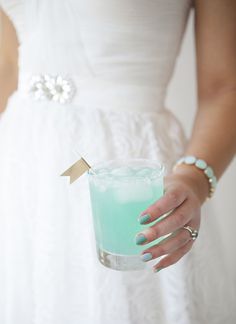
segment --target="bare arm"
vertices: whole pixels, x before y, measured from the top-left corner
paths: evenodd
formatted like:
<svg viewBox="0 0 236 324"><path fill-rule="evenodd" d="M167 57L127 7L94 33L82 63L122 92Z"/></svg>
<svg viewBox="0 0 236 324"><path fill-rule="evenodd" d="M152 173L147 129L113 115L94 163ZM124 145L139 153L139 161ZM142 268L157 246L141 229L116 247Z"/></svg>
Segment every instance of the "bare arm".
<svg viewBox="0 0 236 324"><path fill-rule="evenodd" d="M17 87L17 76L18 72L17 61L17 50L18 44L15 30L12 24L8 18L0 8L0 113L5 109L8 98Z"/></svg>
<svg viewBox="0 0 236 324"><path fill-rule="evenodd" d="M198 109L190 142L186 153L196 155L205 160L213 167L218 178L220 177L232 159L236 151L236 1L232 0L195 0L196 14L195 25L196 39L197 61L198 89ZM186 166L181 167L186 169ZM190 171L192 173L192 166Z"/></svg>
<svg viewBox="0 0 236 324"><path fill-rule="evenodd" d="M192 135L186 153L191 154L203 159L214 168L217 178L221 176L236 152L236 0L195 0L196 18L196 40L198 87L198 109L195 120ZM144 245L166 234L173 233L168 239L141 252L148 253L148 259L153 259L165 255L153 268L157 270L167 267L177 262L192 248L193 242L188 231L183 229L185 225L199 231L201 220L201 206L209 191L209 185L203 172L194 167L183 164L177 167L173 173L166 177L166 191L163 197L150 206L142 213L140 218L145 215L145 224L151 223L165 213L171 212L166 218L143 230L141 234L145 236L146 240Z"/></svg>

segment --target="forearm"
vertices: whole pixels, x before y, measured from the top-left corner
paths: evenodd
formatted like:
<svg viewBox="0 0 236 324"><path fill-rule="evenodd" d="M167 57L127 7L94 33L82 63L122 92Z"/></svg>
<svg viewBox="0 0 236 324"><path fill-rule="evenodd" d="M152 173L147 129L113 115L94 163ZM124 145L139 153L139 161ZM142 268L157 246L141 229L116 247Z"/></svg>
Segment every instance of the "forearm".
<svg viewBox="0 0 236 324"><path fill-rule="evenodd" d="M193 155L206 161L214 170L216 177L219 179L233 158L236 151L236 91L232 90L222 91L220 93L203 100L199 100L199 108L197 112L192 133L186 150L185 155ZM181 164L175 171L176 175L184 176L188 181L192 182L201 201L203 202L209 193L209 184L207 179L203 172L191 166Z"/></svg>
<svg viewBox="0 0 236 324"><path fill-rule="evenodd" d="M185 154L190 154L195 155L207 161L213 168L218 179L221 176L232 159L236 151L236 89L229 90L227 91L223 91L212 98L203 100L199 100L199 108L196 117L192 134Z"/></svg>
<svg viewBox="0 0 236 324"><path fill-rule="evenodd" d="M219 179L231 161L236 151L236 62L235 58L236 52L236 44L235 40L236 26L236 4L235 0L217 0L213 1L209 0L195 0L195 24L197 73L198 97L198 108L191 137L186 151L186 155L193 155L206 161L213 169L218 180ZM193 183L199 197L203 200L204 196L209 188L209 184L207 178L203 172L192 166L183 164L178 167L176 172L189 179L194 178Z"/></svg>

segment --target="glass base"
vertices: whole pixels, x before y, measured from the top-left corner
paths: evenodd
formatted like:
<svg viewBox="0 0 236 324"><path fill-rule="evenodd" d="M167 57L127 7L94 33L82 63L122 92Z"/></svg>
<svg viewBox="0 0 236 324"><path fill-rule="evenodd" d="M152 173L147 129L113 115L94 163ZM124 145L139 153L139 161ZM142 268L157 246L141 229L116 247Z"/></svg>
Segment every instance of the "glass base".
<svg viewBox="0 0 236 324"><path fill-rule="evenodd" d="M102 250L99 247L97 251L99 261L105 266L112 269L117 270L123 271L136 270L141 270L146 268L146 264L142 261L139 255L132 255L134 256L112 254L112 253Z"/></svg>

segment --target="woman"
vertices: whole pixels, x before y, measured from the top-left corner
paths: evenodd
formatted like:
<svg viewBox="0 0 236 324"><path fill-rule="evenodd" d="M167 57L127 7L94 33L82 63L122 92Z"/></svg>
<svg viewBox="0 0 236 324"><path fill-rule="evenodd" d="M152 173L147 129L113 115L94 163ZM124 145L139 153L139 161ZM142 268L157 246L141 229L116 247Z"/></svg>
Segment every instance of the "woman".
<svg viewBox="0 0 236 324"><path fill-rule="evenodd" d="M19 44L18 75L18 88L9 99L7 108L1 116L0 129L0 175L1 253L2 267L0 271L1 294L0 321L5 324L57 323L110 324L153 323L170 324L193 324L234 323L236 319L234 309L235 301L234 278L228 274L224 257L224 251L217 234L219 229L213 214L199 216L201 207L214 188L215 182L212 174L206 175L201 168L205 160L217 178L221 176L235 154L236 44L234 39L236 30L236 4L234 0L217 1L165 0L138 1L92 0L84 1L2 0L3 18L3 40L0 79L2 89L9 95L15 87L16 69L14 32L5 15L10 17L15 27ZM165 195L139 216L139 222L151 225L137 236L137 244L143 244L144 261L166 255L154 264L154 271L118 272L104 267L97 262L86 179L82 178L71 186L59 175L78 158L78 150L91 164L112 158L138 157L162 160L166 165L169 173L165 182ZM198 83L198 109L191 138L187 145L179 122L164 106L165 93L178 53L191 6L196 10L196 40ZM171 231L176 233L162 244L146 249L144 245ZM180 157L191 155L202 160L197 167L184 158L172 172L172 167ZM169 217L155 224L151 222L172 209Z"/></svg>

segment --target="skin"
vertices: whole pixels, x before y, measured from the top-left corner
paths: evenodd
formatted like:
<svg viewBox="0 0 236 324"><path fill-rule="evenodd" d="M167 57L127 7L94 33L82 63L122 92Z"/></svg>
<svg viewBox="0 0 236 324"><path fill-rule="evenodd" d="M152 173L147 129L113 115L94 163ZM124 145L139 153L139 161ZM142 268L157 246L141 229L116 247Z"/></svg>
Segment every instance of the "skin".
<svg viewBox="0 0 236 324"><path fill-rule="evenodd" d="M17 52L18 45L17 36L14 28L8 17L4 13L0 8L0 92L0 113L3 112L6 106L8 97L14 92L17 87L18 65L17 67L18 51Z"/></svg>
<svg viewBox="0 0 236 324"><path fill-rule="evenodd" d="M197 65L198 89L198 108L192 133L185 155L194 155L205 160L213 168L218 179L220 178L232 159L236 151L236 43L235 39L236 31L236 0L200 0L195 2L195 11L196 15L195 24ZM151 225L142 232L148 240L143 245L144 249L142 253L152 252L153 259L166 255L154 266L153 271L171 266L182 258L192 247L194 243L188 231L182 227L188 225L195 229L200 230L201 214L201 207L209 193L209 184L203 172L194 167L181 164L172 173L165 178L165 192L164 196L146 209L141 215L150 214L151 218L146 224ZM13 27L5 15L3 13L3 40L0 52L0 87L2 92L0 102L0 109L4 109L8 97L15 90L17 83L17 38ZM174 233L162 242L145 250L145 245L159 237L170 233ZM167 212L171 212L166 218L156 223L151 223Z"/></svg>

